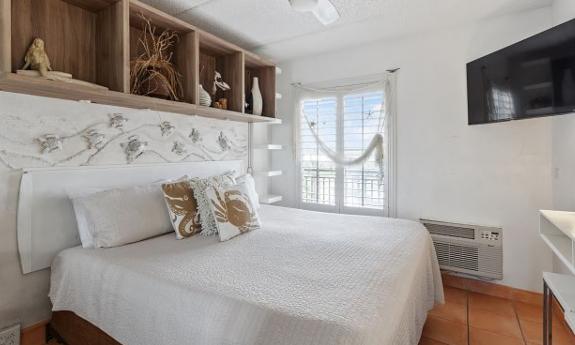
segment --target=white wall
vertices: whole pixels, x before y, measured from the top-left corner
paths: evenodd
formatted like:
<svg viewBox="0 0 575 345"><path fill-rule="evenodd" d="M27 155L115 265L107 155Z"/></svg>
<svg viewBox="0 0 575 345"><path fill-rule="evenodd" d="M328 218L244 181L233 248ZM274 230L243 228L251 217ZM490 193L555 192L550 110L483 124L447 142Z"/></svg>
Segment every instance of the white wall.
<svg viewBox="0 0 575 345"><path fill-rule="evenodd" d="M247 124L142 110L137 110L59 100L0 92L0 329L18 323L24 326L49 318L50 308L48 296L49 269L22 275L17 249L16 215L21 168L58 165L75 166L79 165L126 164L126 156L121 144L127 142L132 135L137 135L141 140L150 143L146 150L134 163L149 163L203 160L245 159L247 155ZM65 138L62 150L43 154L36 139L44 134L56 134ZM84 135L88 127L104 134L108 145L99 150L88 148ZM121 113L128 120L122 129L111 127L109 115L113 113ZM171 135L162 134L159 123L168 120L176 129ZM175 141L183 142L188 153L179 155L171 151ZM230 148L224 151L217 140L221 132L230 140ZM202 139L194 143L188 136L192 129L198 129ZM92 154L94 159L88 161Z"/></svg>
<svg viewBox="0 0 575 345"><path fill-rule="evenodd" d="M289 82L311 83L379 73L390 68L400 67L398 81L397 160L398 197L397 204L399 217L414 219L422 217L442 220L500 226L504 228L504 284L531 290L541 290L541 271L551 267L552 256L538 237L538 209L551 207L551 120L545 118L505 123L474 126L467 126L466 75L466 62L549 28L553 24L551 7L498 18L462 27L458 27L375 43L333 53L286 62L282 67L284 71L279 87L284 96L279 109L285 123L279 128L274 128L272 135L273 141L286 145L288 149L273 156L272 167L286 171L286 177L273 182L274 192L285 196L285 205L296 205L298 196L295 181L294 161L291 155L291 116L293 109Z"/></svg>
<svg viewBox="0 0 575 345"><path fill-rule="evenodd" d="M575 117L571 114L553 118L552 129L552 147L553 159L552 163L553 179L553 208L561 210L575 211ZM556 25L571 19L575 18L575 1L571 0L554 0L552 8L553 23ZM555 272L569 273L568 269L556 258L553 259L553 267Z"/></svg>

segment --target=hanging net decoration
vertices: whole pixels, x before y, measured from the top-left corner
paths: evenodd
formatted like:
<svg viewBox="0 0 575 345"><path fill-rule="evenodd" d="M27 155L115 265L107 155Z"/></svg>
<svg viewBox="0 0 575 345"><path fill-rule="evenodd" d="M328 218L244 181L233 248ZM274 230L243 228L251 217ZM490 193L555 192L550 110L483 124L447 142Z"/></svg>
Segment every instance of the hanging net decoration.
<svg viewBox="0 0 575 345"><path fill-rule="evenodd" d="M345 154L332 149L322 139L318 134L316 123L308 119L303 109L301 101L296 114L303 117L319 149L333 162L339 166L350 166L362 164L366 162L373 156L379 171L378 175L379 183L382 184L384 179L384 162L385 142L384 138L386 119L391 114L393 103L392 97L393 93L393 73L390 72L385 75L383 79L373 82L339 86L322 89L316 89L304 86L300 84L293 84L293 86L301 90L301 100L305 98L319 98L327 94L356 92L371 89L383 89L384 96L381 106L376 108L372 113L376 113L378 117L378 129L376 134L374 134L368 145L358 157L354 158L345 157ZM294 140L298 137L294 134Z"/></svg>

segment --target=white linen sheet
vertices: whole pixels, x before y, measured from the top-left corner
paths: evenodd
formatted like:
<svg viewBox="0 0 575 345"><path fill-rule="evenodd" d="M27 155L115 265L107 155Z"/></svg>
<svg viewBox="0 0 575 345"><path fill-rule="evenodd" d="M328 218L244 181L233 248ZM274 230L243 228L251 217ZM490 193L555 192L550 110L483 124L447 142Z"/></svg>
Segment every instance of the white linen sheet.
<svg viewBox="0 0 575 345"><path fill-rule="evenodd" d="M216 237L197 236L179 241L171 234L116 248L100 249L71 248L60 253L53 263L50 294L54 311L69 310L89 321L124 345L340 345L417 345L427 313L435 304L444 302L439 268L430 236L422 225L412 221L375 217L329 214L272 206L262 205L260 212L263 228L243 235L226 242L219 242Z"/></svg>

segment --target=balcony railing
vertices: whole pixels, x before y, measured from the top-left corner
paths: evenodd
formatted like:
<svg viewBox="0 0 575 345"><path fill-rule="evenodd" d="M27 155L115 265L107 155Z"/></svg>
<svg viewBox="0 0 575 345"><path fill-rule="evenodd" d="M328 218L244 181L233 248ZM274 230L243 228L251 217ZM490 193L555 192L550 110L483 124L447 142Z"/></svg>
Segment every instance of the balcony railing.
<svg viewBox="0 0 575 345"><path fill-rule="evenodd" d="M349 170L345 172L344 185L344 206L350 207L383 208L384 202L384 189L380 182L377 170ZM336 183L335 170L327 169L303 169L302 174L302 201L306 203L310 203L326 205L336 205Z"/></svg>

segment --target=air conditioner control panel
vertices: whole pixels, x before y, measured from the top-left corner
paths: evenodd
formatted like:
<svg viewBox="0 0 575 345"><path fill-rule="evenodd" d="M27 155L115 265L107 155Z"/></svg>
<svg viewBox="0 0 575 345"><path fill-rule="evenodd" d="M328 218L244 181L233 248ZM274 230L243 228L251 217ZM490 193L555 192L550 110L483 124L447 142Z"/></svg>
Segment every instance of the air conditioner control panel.
<svg viewBox="0 0 575 345"><path fill-rule="evenodd" d="M489 231L482 231L481 234L481 238L487 240L494 241L498 241L499 239L499 232Z"/></svg>
<svg viewBox="0 0 575 345"><path fill-rule="evenodd" d="M497 245L501 243L502 239L502 234L501 229L496 228L492 228L484 227L478 229L479 236L479 240L483 243L491 245Z"/></svg>

